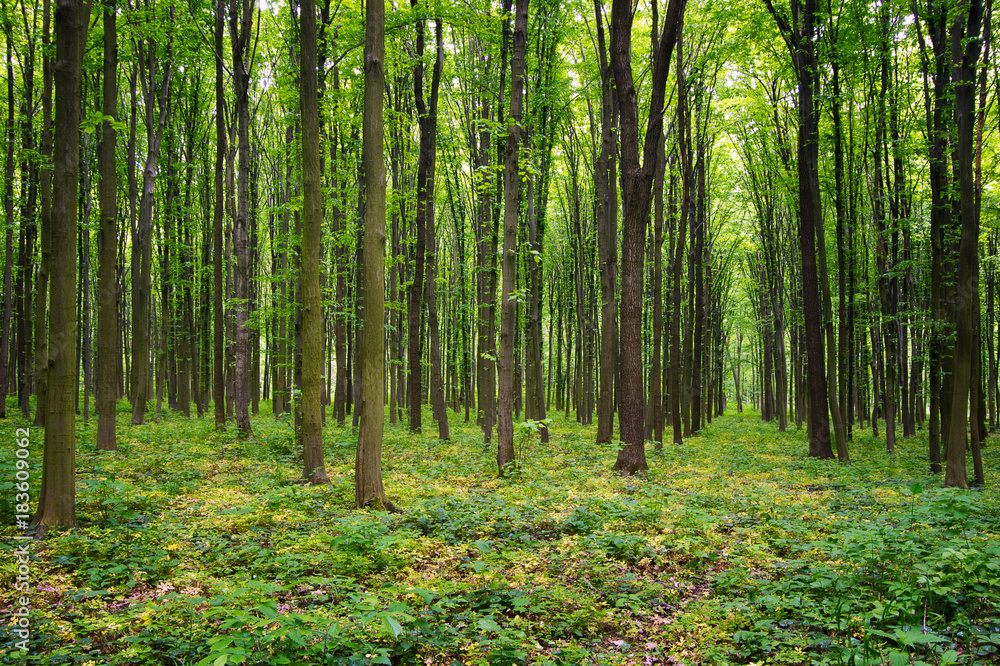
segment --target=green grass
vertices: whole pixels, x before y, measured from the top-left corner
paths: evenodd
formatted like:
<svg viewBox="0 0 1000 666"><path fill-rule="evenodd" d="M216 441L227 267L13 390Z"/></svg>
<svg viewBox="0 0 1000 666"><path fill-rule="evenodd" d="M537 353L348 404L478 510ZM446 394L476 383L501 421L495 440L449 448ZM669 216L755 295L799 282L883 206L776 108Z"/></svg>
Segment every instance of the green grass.
<svg viewBox="0 0 1000 666"><path fill-rule="evenodd" d="M926 437L900 441L895 457L885 453L881 442L859 432L851 446L853 465L807 459L803 432L780 433L751 414L724 416L682 447L646 448L650 469L645 478L620 478L611 471L617 448L593 445L594 429L556 419L548 446L525 431L517 469L505 480L497 479L494 453L483 449L480 432L452 413L452 441L408 434L403 426L386 427L383 460L386 490L402 516L352 510L355 437L349 428L326 427L324 437L329 486L312 487L295 483L302 473L289 424L264 415L253 420L255 436L247 442L214 430L213 422L169 414L158 422L135 428L119 413L117 455L94 452L94 423L78 426L78 528L33 545L31 650L12 650L9 621L0 630L0 663L89 664L843 664L996 664L1000 637L1000 503L996 490L953 491L925 471ZM0 546L12 551L13 431L25 424L15 416L0 426L5 456L0 463ZM15 559L7 552L0 562L0 607L6 615L15 599ZM39 488L43 431L32 428L32 488ZM995 440L984 444L988 482L998 479L1000 461Z"/></svg>

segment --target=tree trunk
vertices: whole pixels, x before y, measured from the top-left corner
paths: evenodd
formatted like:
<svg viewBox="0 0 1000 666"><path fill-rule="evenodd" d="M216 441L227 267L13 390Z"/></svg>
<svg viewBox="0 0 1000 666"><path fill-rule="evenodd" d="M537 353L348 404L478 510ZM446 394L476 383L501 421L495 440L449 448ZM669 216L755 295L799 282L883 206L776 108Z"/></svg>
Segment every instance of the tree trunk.
<svg viewBox="0 0 1000 666"><path fill-rule="evenodd" d="M395 509L387 498L383 487L381 457L384 422L384 340L385 312L384 308L385 196L385 170L383 153L384 41L384 0L369 0L365 7L364 96L362 151L366 198L363 237L363 250L366 260L363 267L364 291L362 363L363 379L360 403L354 407L361 412L356 456L355 505L359 508L366 506Z"/></svg>
<svg viewBox="0 0 1000 666"><path fill-rule="evenodd" d="M213 392L215 423L216 428L223 428L226 422L225 358L225 331L226 323L223 307L224 298L223 285L223 226L224 158L227 148L227 135L225 125L225 95L222 58L223 48L223 24L224 0L216 0L214 41L215 45L216 141L216 152L214 174L213 234L213 319L214 323L213 338Z"/></svg>
<svg viewBox="0 0 1000 666"><path fill-rule="evenodd" d="M53 201L51 222L52 258L50 281L50 308L48 382L49 389L46 409L45 450L38 512L35 519L41 534L51 527L72 527L75 523L75 438L74 434L76 377L74 358L76 332L76 317L74 298L76 275L74 254L77 246L77 206L82 67L90 9L89 2L58 3L55 13L56 52L54 64L54 77L56 92L55 136L53 158Z"/></svg>
<svg viewBox="0 0 1000 666"><path fill-rule="evenodd" d="M517 258L517 225L519 206L519 176L518 169L521 119L522 115L528 4L528 0L516 0L511 63L511 91L504 164L503 194L504 206L500 340L498 360L498 436L497 461L499 476L503 476L508 465L514 463L513 421L514 399L514 356L517 315L517 303L515 296Z"/></svg>
<svg viewBox="0 0 1000 666"><path fill-rule="evenodd" d="M233 80L235 92L234 110L237 126L237 147L239 162L236 205L233 230L233 249L236 256L233 286L235 327L234 412L238 431L243 436L250 436L252 432L249 410L249 388L251 360L249 318L250 278L249 212L250 143L249 138L249 94L251 71L250 55L253 19L253 8L249 0L231 0L229 11L229 25L233 62Z"/></svg>
<svg viewBox="0 0 1000 666"><path fill-rule="evenodd" d="M645 231L650 212L651 188L655 171L657 145L661 137L665 88L671 55L681 28L685 0L671 0L666 10L662 32L657 42L652 70L650 103L641 165L639 161L638 98L632 75L631 54L632 11L628 0L614 0L612 10L611 45L611 64L614 71L617 98L621 116L621 149L620 178L622 183L623 221L620 341L623 349L638 350L642 348L641 326L643 267ZM622 446L619 450L614 469L624 475L632 475L647 469L643 438L644 405L641 355L637 352L622 356L620 367L620 410L619 414Z"/></svg>
<svg viewBox="0 0 1000 666"><path fill-rule="evenodd" d="M819 108L815 97L819 87L819 74L817 66L815 40L815 21L817 13L815 0L791 0L791 24L775 9L770 0L764 0L788 46L796 70L798 119L798 142L797 157L802 294L809 406L809 453L811 457L832 458L833 454L829 432L828 401L816 252L816 229L822 213L819 186L818 157Z"/></svg>
<svg viewBox="0 0 1000 666"><path fill-rule="evenodd" d="M133 398L132 425L141 425L144 421L150 381L150 324L151 274L154 190L161 142L169 105L167 104L173 63L169 55L165 64L157 96L156 79L158 61L156 44L148 39L139 42L139 75L146 104L147 155L143 171L143 183L138 209L138 219L133 246L137 248L138 271L133 270L132 307L132 375ZM159 115L154 127L154 115L158 105Z"/></svg>
<svg viewBox="0 0 1000 666"><path fill-rule="evenodd" d="M4 179L5 183L5 198L4 202L5 222L5 254L3 284L3 324L0 330L0 418L6 419L6 402L10 387L9 374L11 318L13 303L12 294L13 230L15 225L13 205L14 199L14 150L16 139L14 113L15 109L12 46L12 37L13 27L9 18L4 23L6 41L7 101L6 137L7 141Z"/></svg>
<svg viewBox="0 0 1000 666"><path fill-rule="evenodd" d="M314 0L302 0L300 22L300 76L302 187L303 192L301 263L300 273L302 305L302 438L304 468L303 478L316 486L329 482L324 464L322 440L322 410L321 397L323 362L323 318L320 288L320 260L322 217L323 216L319 151L319 109L318 105L316 8Z"/></svg>
<svg viewBox="0 0 1000 666"><path fill-rule="evenodd" d="M437 20L435 29L436 53L429 100L425 100L423 62L425 20L417 22L416 61L414 68L414 91L420 129L420 152L418 162L416 226L417 230L417 272L425 268L423 292L427 304L431 360L430 402L438 425L439 439L449 440L449 432L442 377L441 348L438 317L436 279L437 273L434 192L437 140L437 105L444 55L441 20ZM413 388L414 376L419 377L420 364L418 352L416 371L411 365L411 400L416 399L411 407L411 430L420 431L420 382ZM416 302L418 329L421 304ZM412 427L414 414L416 415L416 430ZM425 246L421 248L421 235L424 235ZM411 310L410 326L415 322ZM413 8L417 6L416 0L411 0Z"/></svg>
<svg viewBox="0 0 1000 666"><path fill-rule="evenodd" d="M100 165L100 210L98 296L98 377L97 396L98 422L96 450L117 450L115 426L117 390L115 386L117 375L116 343L118 338L116 269L117 265L117 226L116 131L113 123L117 120L117 56L116 9L114 0L106 0L103 13L104 41L103 80L103 113L102 134L99 153Z"/></svg>
<svg viewBox="0 0 1000 666"><path fill-rule="evenodd" d="M604 32L604 11L600 0L594 0L601 79L601 146L594 172L595 188L595 223L597 227L598 260L600 264L601 316L597 417L598 421L596 440L598 444L612 442L614 427L614 396L616 369L618 358L616 314L617 256L617 197L614 193L616 179L614 163L616 149L613 71L609 63Z"/></svg>

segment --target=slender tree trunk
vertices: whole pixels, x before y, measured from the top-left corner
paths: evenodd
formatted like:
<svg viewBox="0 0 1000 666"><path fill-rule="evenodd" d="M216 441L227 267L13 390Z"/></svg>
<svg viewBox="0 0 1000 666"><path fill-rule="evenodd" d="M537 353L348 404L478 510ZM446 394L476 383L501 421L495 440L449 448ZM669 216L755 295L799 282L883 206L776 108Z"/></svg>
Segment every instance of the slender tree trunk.
<svg viewBox="0 0 1000 666"><path fill-rule="evenodd" d="M233 382L234 390L234 414L238 430L244 437L252 434L249 410L249 390L251 357L249 320L250 278L249 215L250 142L249 137L249 94L252 64L250 60L254 8L249 0L231 0L229 11L229 29L233 62L233 79L235 91L234 111L237 125L237 149L239 160L237 183L237 196L233 229L233 250L236 256L233 278L235 341L234 355L235 363Z"/></svg>
<svg viewBox="0 0 1000 666"><path fill-rule="evenodd" d="M514 399L514 353L517 318L517 302L513 294L516 284L517 250L517 225L519 206L519 176L518 169L521 119L522 115L528 4L528 0L516 0L511 63L511 95L506 139L503 198L504 204L500 342L497 366L499 379L498 392L498 437L497 462L499 475L503 476L508 465L514 463L513 421Z"/></svg>
<svg viewBox="0 0 1000 666"><path fill-rule="evenodd" d="M147 155L143 171L143 184L139 203L136 236L132 241L138 252L138 271L133 271L132 362L133 408L132 415L132 425L141 425L144 421L150 382L150 303L152 286L151 275L154 189L161 142L169 106L167 102L173 63L169 55L163 70L158 92L156 86L158 59L156 54L157 46L152 40L144 40L139 46L140 74L146 105ZM154 127L155 102L158 102L159 115Z"/></svg>
<svg viewBox="0 0 1000 666"><path fill-rule="evenodd" d="M355 470L355 504L358 508L371 505L394 509L386 497L383 485L381 459L385 407L384 402L384 336L385 314L384 308L385 196L385 171L383 149L384 46L384 0L369 0L365 7L364 98L362 162L365 175L366 199L363 236L364 255L367 260L363 266L364 294L363 384L360 403L355 408L361 411Z"/></svg>
<svg viewBox="0 0 1000 666"><path fill-rule="evenodd" d="M807 363L809 430L809 453L810 457L833 458L829 429L828 399L816 250L816 230L821 214L818 166L818 136L819 108L815 98L819 85L815 40L815 22L817 11L815 0L791 0L791 25L782 14L776 11L770 0L764 0L788 45L796 71L798 118L798 153L797 157L803 317Z"/></svg>
<svg viewBox="0 0 1000 666"><path fill-rule="evenodd" d="M4 23L6 43L7 103L6 136L7 142L4 180L5 188L4 210L5 216L5 255L3 281L3 324L0 330L0 418L6 418L6 402L10 386L9 375L11 319L13 303L12 294L13 230L15 225L13 204L14 200L14 150L16 139L14 115L15 111L12 45L13 26L8 16Z"/></svg>
<svg viewBox="0 0 1000 666"><path fill-rule="evenodd" d="M436 51L429 100L425 100L424 91L423 60L425 21L417 22L417 57L414 69L414 90L420 130L420 148L417 185L417 208L415 225L418 229L415 285L423 269L427 270L422 291L427 304L431 360L430 399L440 439L448 440L449 432L442 377L441 347L439 331L436 279L437 275L434 190L437 142L437 105L444 55L441 20L437 20L435 29ZM411 407L411 430L419 432L420 422L420 364L418 351L416 369L411 365L410 391ZM415 304L416 318L411 309L410 326L416 323L419 330L421 302ZM421 288L411 291L411 307L415 295ZM421 236L424 237L425 246L421 248ZM412 0L412 6L417 7L417 0ZM416 427L414 430L414 414L416 418Z"/></svg>
<svg viewBox="0 0 1000 666"><path fill-rule="evenodd" d="M96 450L117 450L115 426L117 392L115 387L117 371L116 347L118 332L116 307L118 298L115 272L117 265L117 214L116 131L113 123L117 120L117 51L116 8L114 0L106 0L103 10L104 44L103 77L103 114L105 118L101 128L100 161L100 210L98 296L98 376L97 397L98 421Z"/></svg>
<svg viewBox="0 0 1000 666"><path fill-rule="evenodd" d="M216 153L214 169L213 242L213 388L214 411L216 428L223 428L226 422L225 359L225 333L226 323L223 307L224 298L223 283L223 198L224 158L227 148L227 135L225 125L225 95L222 58L223 50L223 28L224 0L215 0L215 31L214 36L215 54L216 132Z"/></svg>
<svg viewBox="0 0 1000 666"><path fill-rule="evenodd" d="M41 169L39 183L41 192L40 219L40 240L41 260L37 273L35 291L34 337L35 343L34 369L36 401L35 426L43 426L47 388L47 374L48 358L46 321L47 297L51 242L49 221L51 213L52 173L50 169ZM43 3L43 91L42 95L43 123L41 150L43 157L50 158L53 150L52 125L52 60L48 50L50 44L49 31L50 3L46 0Z"/></svg>
<svg viewBox="0 0 1000 666"><path fill-rule="evenodd" d="M617 274L617 198L614 194L615 176L614 161L616 139L615 134L613 71L608 59L604 29L605 18L601 0L594 0L601 79L601 146L594 172L595 188L595 223L597 227L598 259L600 264L601 316L597 417L598 421L596 443L612 442L614 427L614 391L618 351L617 342L617 307L616 296Z"/></svg>

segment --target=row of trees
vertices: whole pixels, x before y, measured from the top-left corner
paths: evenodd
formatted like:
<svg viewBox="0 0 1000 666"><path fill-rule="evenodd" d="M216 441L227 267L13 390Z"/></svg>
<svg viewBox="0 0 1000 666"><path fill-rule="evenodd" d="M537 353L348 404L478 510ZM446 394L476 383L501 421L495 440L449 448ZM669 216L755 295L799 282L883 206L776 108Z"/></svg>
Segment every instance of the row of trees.
<svg viewBox="0 0 1000 666"><path fill-rule="evenodd" d="M424 403L429 403L437 437L449 438L449 407L478 422L502 473L514 459L514 415L543 422L553 408L597 424L597 442L622 441L615 468L628 475L646 469L644 441L680 443L734 402L753 401L764 419L807 424L810 456L847 458L854 426L884 424L887 448L895 449L897 419L908 437L928 418L931 468L945 464L947 484L965 486L967 445L981 483L980 440L997 421L993 237L981 243L979 218L991 165L990 2L818 6L810 0L712 6L682 2L568 6L549 0L433 6L416 1L395 11L386 49L380 5L305 3L263 8L249 1L151 1L102 5L98 23L85 2L5 7L7 74L3 336L0 340L0 410L15 393L17 408L47 427L41 525L71 524L75 411L88 420L92 392L97 394L98 449L115 449L115 400L128 397L135 426L166 407L187 415L209 411L248 438L261 399L296 426L306 480L323 484L322 426L327 417L358 426L357 505L388 505L379 465L384 415L421 433Z"/></svg>

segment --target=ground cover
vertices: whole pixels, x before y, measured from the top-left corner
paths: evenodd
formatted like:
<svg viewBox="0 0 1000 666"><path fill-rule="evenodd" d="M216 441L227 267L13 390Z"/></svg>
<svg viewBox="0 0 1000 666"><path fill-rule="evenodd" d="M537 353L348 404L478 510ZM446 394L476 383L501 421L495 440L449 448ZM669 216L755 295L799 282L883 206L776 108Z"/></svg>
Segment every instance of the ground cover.
<svg viewBox="0 0 1000 666"><path fill-rule="evenodd" d="M304 486L289 424L266 416L255 418L252 441L214 431L212 421L170 416L138 428L119 418L119 454L96 454L93 426L78 425L78 528L33 545L30 651L13 650L9 621L0 630L0 662L59 664L799 664L1000 664L1000 498L995 490L953 491L925 472L926 437L902 441L893 457L869 434L856 434L850 467L806 458L803 432L780 433L751 414L723 416L681 447L648 448L650 471L644 478L621 478L611 471L617 448L593 445L593 429L556 418L548 446L528 427L520 431L518 470L497 480L493 453L483 449L478 429L453 420L451 442L408 434L403 426L386 427L385 486L403 515L352 510L354 439L350 427L323 430L329 486ZM7 617L16 598L12 490L14 462L10 447L0 463L0 544L0 611ZM1000 453L992 440L984 448L987 481L1000 476ZM32 428L33 473L40 469L42 432ZM22 424L14 419L0 427L6 442Z"/></svg>

